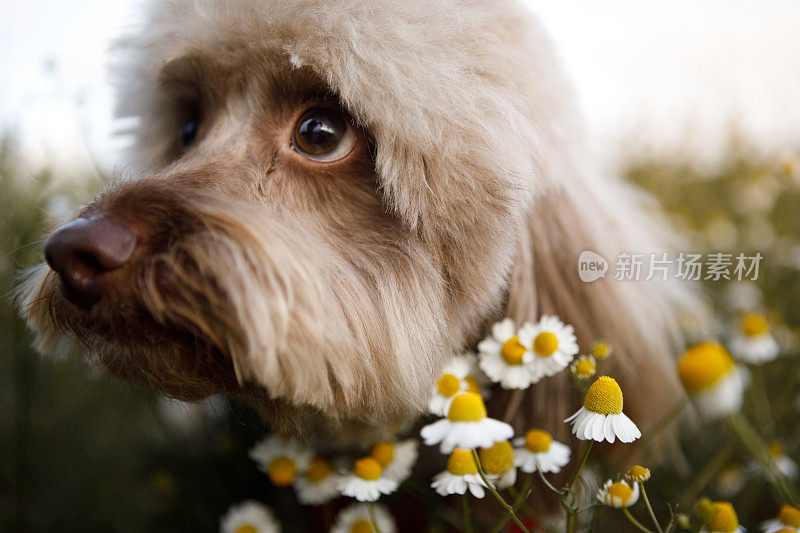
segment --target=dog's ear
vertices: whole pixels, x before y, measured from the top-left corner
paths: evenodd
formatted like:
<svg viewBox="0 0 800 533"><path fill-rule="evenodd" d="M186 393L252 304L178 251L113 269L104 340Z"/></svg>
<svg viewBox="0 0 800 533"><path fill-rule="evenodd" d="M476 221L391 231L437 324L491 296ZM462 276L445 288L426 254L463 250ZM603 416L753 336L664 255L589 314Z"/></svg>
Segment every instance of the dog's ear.
<svg viewBox="0 0 800 533"><path fill-rule="evenodd" d="M630 186L610 177L601 181L575 167L567 174L553 177L552 183L561 183L548 188L537 198L522 230L519 251L511 276L506 313L519 322L537 320L541 314L554 314L574 325L582 353L587 353L592 343L602 338L613 347L613 356L601 363L600 373L616 377L626 395L625 409L635 422L645 426L683 396L674 367L673 354L679 349L675 312L685 306L700 307L695 292L686 282L646 280L647 270L643 267L641 281L623 281L615 279L614 264L619 253L669 252L676 245L656 216L657 208ZM568 371L534 386L516 413L514 422L522 428L529 427L533 422L566 432L567 427L562 421L580 405L577 396L572 402L552 401L572 388ZM578 269L579 257L587 249L604 257L610 266L605 276L593 281L582 282Z"/></svg>

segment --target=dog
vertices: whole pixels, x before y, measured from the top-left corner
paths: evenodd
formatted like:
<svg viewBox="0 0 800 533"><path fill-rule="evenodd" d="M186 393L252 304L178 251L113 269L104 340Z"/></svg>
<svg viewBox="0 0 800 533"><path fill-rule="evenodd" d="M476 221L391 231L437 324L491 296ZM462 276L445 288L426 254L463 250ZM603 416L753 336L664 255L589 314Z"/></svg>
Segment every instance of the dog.
<svg viewBox="0 0 800 533"><path fill-rule="evenodd" d="M44 263L34 270L21 289L21 305L42 353L64 351L76 342L111 373L189 401L221 393L244 399L259 410L276 432L313 439L359 440L414 419L424 410L431 386L448 357L474 346L496 320L534 321L543 313L555 314L574 325L581 347L603 338L616 350L602 370L618 379L626 395L626 412L640 424L666 410L682 394L672 363L677 308L693 298L690 290L674 283L616 281L609 276L586 284L577 275L578 256L586 249L611 259L623 251L668 251L672 241L650 200L600 168L588 149L573 92L545 30L528 9L511 0L296 0L164 0L151 2L142 28L119 41L118 115L136 118L133 168L119 175L71 221L48 237ZM503 391L489 402L490 413L510 421L519 430L536 426L564 435L566 418L580 403L564 372L517 396Z"/></svg>

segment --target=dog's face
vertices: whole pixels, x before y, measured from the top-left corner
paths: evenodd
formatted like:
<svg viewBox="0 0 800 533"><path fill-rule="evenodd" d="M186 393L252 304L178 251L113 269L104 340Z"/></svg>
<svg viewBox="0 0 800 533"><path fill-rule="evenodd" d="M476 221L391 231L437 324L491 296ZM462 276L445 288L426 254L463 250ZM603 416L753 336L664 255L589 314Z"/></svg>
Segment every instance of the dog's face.
<svg viewBox="0 0 800 533"><path fill-rule="evenodd" d="M150 384L178 398L197 398L220 391L254 398L272 421L290 426L304 414L321 413L330 421L388 425L420 409L443 359L479 335L482 324L500 309L536 162L534 146L538 134L511 81L495 75L504 47L462 42L451 33L480 32L487 38L514 41L520 31L509 12L501 22L460 16L452 7L434 9L442 20L430 23L395 5L385 15L357 2L346 15L331 7L240 2L237 10L227 10L219 3L172 2L153 15L149 32L127 44L136 49L122 103L138 118L140 173L118 178L70 223L53 234L46 245L47 262L28 283L26 308L42 349L51 351L65 336L77 338L112 373Z"/></svg>

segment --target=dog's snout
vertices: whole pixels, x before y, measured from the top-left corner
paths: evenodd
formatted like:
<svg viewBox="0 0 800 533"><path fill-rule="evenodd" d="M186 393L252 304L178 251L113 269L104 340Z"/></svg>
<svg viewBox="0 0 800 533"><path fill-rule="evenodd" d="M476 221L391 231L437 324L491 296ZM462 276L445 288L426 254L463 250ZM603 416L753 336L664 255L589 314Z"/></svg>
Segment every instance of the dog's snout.
<svg viewBox="0 0 800 533"><path fill-rule="evenodd" d="M59 274L62 284L62 291L67 299L81 307L90 307L101 296L106 284L107 274L124 266L132 256L136 243L136 238L128 227L103 215L94 215L89 217L76 219L57 230L45 243L45 258L50 267Z"/></svg>

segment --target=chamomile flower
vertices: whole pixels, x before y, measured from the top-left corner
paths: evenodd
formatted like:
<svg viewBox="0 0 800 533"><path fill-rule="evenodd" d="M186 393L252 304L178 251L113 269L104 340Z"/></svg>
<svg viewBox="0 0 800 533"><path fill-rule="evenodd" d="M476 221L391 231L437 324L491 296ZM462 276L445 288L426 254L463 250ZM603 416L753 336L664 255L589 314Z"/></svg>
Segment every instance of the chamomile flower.
<svg viewBox="0 0 800 533"><path fill-rule="evenodd" d="M266 506L258 502L251 500L246 500L238 504L231 506L220 520L220 529L221 533L278 533L281 529L271 510Z"/></svg>
<svg viewBox="0 0 800 533"><path fill-rule="evenodd" d="M630 468L626 474L627 479L632 482L639 483L644 482L650 479L651 473L649 469L645 467L639 465L635 465Z"/></svg>
<svg viewBox="0 0 800 533"><path fill-rule="evenodd" d="M361 503L357 504L353 504L341 510L336 517L334 524L330 529L330 533L375 533L368 508L366 504ZM385 507L379 504L374 504L373 509L376 525L381 533L395 533L397 529L396 523L391 515Z"/></svg>
<svg viewBox="0 0 800 533"><path fill-rule="evenodd" d="M342 477L338 484L338 489L343 495L355 498L360 501L377 501L382 494L390 494L397 490L399 483L394 479L386 477L380 463L374 457L365 457L356 461L352 471Z"/></svg>
<svg viewBox="0 0 800 533"><path fill-rule="evenodd" d="M569 447L557 441L554 441L548 432L538 429L530 429L524 436L514 440L515 447L515 463L523 472L530 473L537 471L544 473L558 473L569 461L571 452Z"/></svg>
<svg viewBox="0 0 800 533"><path fill-rule="evenodd" d="M578 352L578 346L573 326L565 324L555 316L543 315L536 324L527 323L520 328L519 335L519 342L534 356L528 366L531 375L534 383L545 377L553 376L565 368L573 359Z"/></svg>
<svg viewBox="0 0 800 533"><path fill-rule="evenodd" d="M564 421L572 424L572 433L582 440L594 440L600 442L606 440L611 444L618 438L621 442L630 443L642 436L637 426L623 412L623 397L621 389L614 379L606 376L600 376L590 387L585 397L583 406L573 415Z"/></svg>
<svg viewBox="0 0 800 533"><path fill-rule="evenodd" d="M601 340L594 343L591 347L590 352L593 357L598 361L602 361L609 357L612 353L612 349L611 345L606 342Z"/></svg>
<svg viewBox="0 0 800 533"><path fill-rule="evenodd" d="M489 379L499 384L503 389L526 389L535 381L528 367L535 356L521 344L513 320L506 318L492 326L491 335L478 344L479 358L479 366Z"/></svg>
<svg viewBox="0 0 800 533"><path fill-rule="evenodd" d="M299 502L305 505L319 505L339 496L338 485L340 480L340 476L331 462L325 458L319 457L315 457L310 463L304 474L298 476L294 483L294 487L296 491Z"/></svg>
<svg viewBox="0 0 800 533"><path fill-rule="evenodd" d="M747 378L746 373L738 367L723 346L715 342L703 342L689 348L678 361L678 372L685 389L690 395L699 412L709 418L719 417L738 411L742 406Z"/></svg>
<svg viewBox="0 0 800 533"><path fill-rule="evenodd" d="M725 466L717 476L715 481L714 486L718 494L726 498L730 498L734 496L745 486L746 480L745 471L739 463L733 462Z"/></svg>
<svg viewBox="0 0 800 533"><path fill-rule="evenodd" d="M762 533L776 533L783 530L787 530L795 532L800 531L800 509L789 505L783 505L780 509L778 516L762 523L760 527Z"/></svg>
<svg viewBox="0 0 800 533"><path fill-rule="evenodd" d="M478 377L477 358L472 352L466 353L452 358L445 366L437 379L432 391L428 405L429 412L438 416L446 416L449 406L456 394L464 392L482 393Z"/></svg>
<svg viewBox="0 0 800 533"><path fill-rule="evenodd" d="M734 331L729 344L732 355L743 362L754 364L761 364L772 361L777 358L780 348L777 342L770 332L767 319L763 314L755 312L748 312L741 316L738 326Z"/></svg>
<svg viewBox="0 0 800 533"><path fill-rule="evenodd" d="M767 447L770 462L775 471L780 474L791 480L795 480L798 475L798 465L790 458L786 455L783 447L778 441L772 441ZM754 460L749 465L750 472L763 472L762 466Z"/></svg>
<svg viewBox="0 0 800 533"><path fill-rule="evenodd" d="M470 449L477 448L488 448L498 442L510 439L513 435L513 430L510 425L487 417L486 409L482 399L478 394L470 393L460 393L454 399L448 411L447 417L422 428L420 434L427 446L441 443L440 447L441 453L450 453L456 448Z"/></svg>
<svg viewBox="0 0 800 533"><path fill-rule="evenodd" d="M259 469L268 475L272 483L277 486L287 486L293 483L298 475L306 470L313 456L313 451L301 445L294 440L285 440L276 436L268 436L251 448L248 456L258 464Z"/></svg>
<svg viewBox="0 0 800 533"><path fill-rule="evenodd" d="M484 448L479 451L479 456L483 470L487 476L497 488L502 489L513 486L516 481L517 476L515 462L514 451L508 440L495 443L491 448Z"/></svg>
<svg viewBox="0 0 800 533"><path fill-rule="evenodd" d="M440 495L445 496L452 494L464 494L468 489L476 498L482 498L485 494L484 485L479 473L471 450L456 448L450 455L445 470L435 475L431 485Z"/></svg>
<svg viewBox="0 0 800 533"><path fill-rule="evenodd" d="M378 461L382 467L385 477L396 480L399 484L409 477L418 455L418 441L414 439L408 439L403 441L387 441L376 443L372 448L370 452L370 456Z"/></svg>
<svg viewBox="0 0 800 533"><path fill-rule="evenodd" d="M713 502L711 511L706 518L706 525L701 529L701 533L744 533L745 529L739 525L738 517L734 509L730 503L726 502Z"/></svg>
<svg viewBox="0 0 800 533"><path fill-rule="evenodd" d="M609 480L597 491L597 499L602 503L609 506L617 508L624 508L632 506L638 501L639 495L639 487L638 483L629 484L625 481L621 481L613 482Z"/></svg>
<svg viewBox="0 0 800 533"><path fill-rule="evenodd" d="M597 368L596 360L593 356L589 355L578 357L570 366L570 372L576 379L585 380L595 375Z"/></svg>

